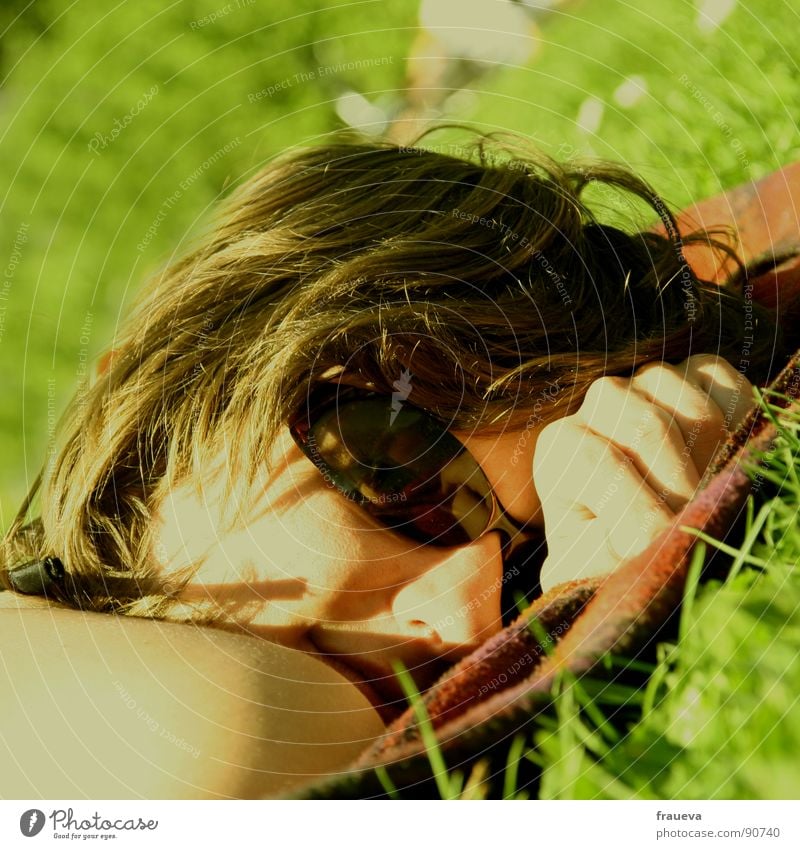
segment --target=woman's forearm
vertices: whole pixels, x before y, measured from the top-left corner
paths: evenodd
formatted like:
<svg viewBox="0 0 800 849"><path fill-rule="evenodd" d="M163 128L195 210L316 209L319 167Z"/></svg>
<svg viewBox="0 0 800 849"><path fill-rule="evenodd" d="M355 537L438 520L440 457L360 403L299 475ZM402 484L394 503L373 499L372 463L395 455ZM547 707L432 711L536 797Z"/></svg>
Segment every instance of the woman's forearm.
<svg viewBox="0 0 800 849"><path fill-rule="evenodd" d="M59 609L4 610L0 610L2 646L1 684L3 769L0 773L0 796L7 798L132 798L256 797L281 795L319 775L343 769L383 728L382 722L358 689L314 657L253 638L202 628Z"/></svg>

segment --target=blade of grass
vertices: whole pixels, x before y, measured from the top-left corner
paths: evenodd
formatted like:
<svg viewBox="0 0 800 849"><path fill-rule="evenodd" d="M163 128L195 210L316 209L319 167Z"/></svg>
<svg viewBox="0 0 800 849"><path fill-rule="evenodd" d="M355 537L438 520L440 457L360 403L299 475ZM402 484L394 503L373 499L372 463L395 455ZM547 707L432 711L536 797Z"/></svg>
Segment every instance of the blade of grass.
<svg viewBox="0 0 800 849"><path fill-rule="evenodd" d="M443 799L453 800L458 798L461 791L461 777L459 773L449 774L429 715L411 675L402 663L396 661L393 665L398 679L404 692L412 707L420 729L420 733L431 766L438 791Z"/></svg>
<svg viewBox="0 0 800 849"><path fill-rule="evenodd" d="M755 519L751 519L754 508L754 501L750 497L748 504L747 531L739 551L734 557L725 582L730 584L740 572L745 563L745 559L751 555L752 548L766 521L771 509L771 504L763 504Z"/></svg>
<svg viewBox="0 0 800 849"><path fill-rule="evenodd" d="M726 544L716 539L700 529L689 526L681 526L681 530L695 536L704 543L712 546L734 558L741 554L740 550L732 546ZM768 562L753 555L744 555L741 561L763 568L767 566Z"/></svg>
<svg viewBox="0 0 800 849"><path fill-rule="evenodd" d="M685 643L688 631L691 625L693 609L696 597L701 571L704 564L707 549L705 543L700 540L692 553L692 559L688 571L683 597L679 629L678 645Z"/></svg>
<svg viewBox="0 0 800 849"><path fill-rule="evenodd" d="M525 745L525 737L522 735L518 735L513 740L507 754L506 765L503 775L503 799L507 800L516 798L519 764Z"/></svg>
<svg viewBox="0 0 800 849"><path fill-rule="evenodd" d="M489 765L487 760L480 760L475 765L471 771L468 779L463 790L458 797L461 800L472 800L485 799L488 787L487 779Z"/></svg>
<svg viewBox="0 0 800 849"><path fill-rule="evenodd" d="M379 766L375 768L375 773L385 793L393 800L398 800L401 798L395 785L384 766Z"/></svg>

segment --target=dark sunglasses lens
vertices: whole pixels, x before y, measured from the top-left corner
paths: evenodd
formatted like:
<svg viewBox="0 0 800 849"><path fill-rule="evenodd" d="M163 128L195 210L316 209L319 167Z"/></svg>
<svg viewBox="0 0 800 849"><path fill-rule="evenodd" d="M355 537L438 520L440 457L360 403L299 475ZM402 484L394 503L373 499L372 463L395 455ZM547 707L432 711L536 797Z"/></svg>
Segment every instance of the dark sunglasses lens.
<svg viewBox="0 0 800 849"><path fill-rule="evenodd" d="M338 489L387 526L414 539L440 546L458 546L477 538L488 528L492 517L493 503L491 488L478 464L457 439L426 413L411 407L393 410L390 397L347 400L329 408L313 421L301 447Z"/></svg>

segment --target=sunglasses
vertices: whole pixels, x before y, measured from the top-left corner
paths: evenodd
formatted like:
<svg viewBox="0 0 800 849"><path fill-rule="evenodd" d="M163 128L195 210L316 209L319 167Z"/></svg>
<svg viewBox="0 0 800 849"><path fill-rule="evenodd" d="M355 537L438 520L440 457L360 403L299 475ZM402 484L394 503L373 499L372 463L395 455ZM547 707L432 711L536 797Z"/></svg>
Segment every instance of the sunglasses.
<svg viewBox="0 0 800 849"><path fill-rule="evenodd" d="M463 546L492 531L500 531L504 562L525 553L523 560L530 561L534 542L538 562L543 559L544 544L540 533L525 530L505 512L479 463L450 431L431 414L387 395L340 384L322 384L310 394L307 403L288 424L294 441L330 485L391 531L423 544L442 547ZM538 587L538 568L535 581Z"/></svg>

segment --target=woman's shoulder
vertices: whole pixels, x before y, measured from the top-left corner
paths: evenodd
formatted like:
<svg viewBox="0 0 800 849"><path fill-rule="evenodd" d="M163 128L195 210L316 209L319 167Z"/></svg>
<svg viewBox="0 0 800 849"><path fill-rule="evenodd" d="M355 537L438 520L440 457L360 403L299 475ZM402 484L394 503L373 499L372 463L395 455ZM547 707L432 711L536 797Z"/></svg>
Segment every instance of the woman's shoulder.
<svg viewBox="0 0 800 849"><path fill-rule="evenodd" d="M7 590L5 591L0 591L0 610L10 609L12 610L35 609L54 609L54 605L46 599L39 596L26 596Z"/></svg>

